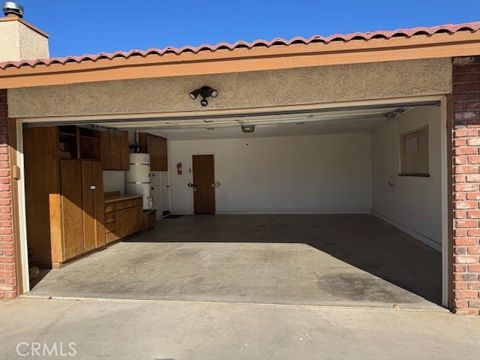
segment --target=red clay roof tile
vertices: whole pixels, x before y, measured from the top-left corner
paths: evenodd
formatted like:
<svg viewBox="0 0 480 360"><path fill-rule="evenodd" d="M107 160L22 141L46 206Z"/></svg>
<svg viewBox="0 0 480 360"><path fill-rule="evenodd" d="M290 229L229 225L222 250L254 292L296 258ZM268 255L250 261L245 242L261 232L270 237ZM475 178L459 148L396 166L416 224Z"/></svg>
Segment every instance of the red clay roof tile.
<svg viewBox="0 0 480 360"><path fill-rule="evenodd" d="M111 53L86 54L79 56L57 57L24 61L8 62L0 63L0 69L2 70L13 67L17 68L26 67L34 67L42 65L49 66L54 64L79 63L86 61L95 61L103 59L108 59L121 58L128 59L132 57L146 57L150 55L179 54L190 52L195 54L206 51L213 52L222 49L232 50L242 48L250 49L258 47L288 46L294 44L329 43L338 41L343 42L348 42L353 40L388 39L395 37L403 37L410 38L417 35L427 35L429 36L440 33L446 33L453 34L457 32L464 31L476 32L480 30L480 22L470 22L472 23L455 24L451 24L429 27L419 27L386 31L360 32L345 34L336 34L325 37L317 35L308 38L300 37L295 37L288 40L281 38L276 38L270 41L260 39L252 42L240 41L233 43L222 42L215 45L204 44L196 47L190 46L185 46L180 48L168 47L161 49L154 48L145 50L118 51Z"/></svg>

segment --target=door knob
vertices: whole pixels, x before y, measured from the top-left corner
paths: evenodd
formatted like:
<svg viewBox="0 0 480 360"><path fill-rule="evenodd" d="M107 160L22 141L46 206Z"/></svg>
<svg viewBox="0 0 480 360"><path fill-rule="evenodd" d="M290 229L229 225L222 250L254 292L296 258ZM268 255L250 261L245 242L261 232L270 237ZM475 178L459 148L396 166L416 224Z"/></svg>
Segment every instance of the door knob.
<svg viewBox="0 0 480 360"><path fill-rule="evenodd" d="M92 190L96 190L96 186L95 185L91 185L90 188Z"/></svg>

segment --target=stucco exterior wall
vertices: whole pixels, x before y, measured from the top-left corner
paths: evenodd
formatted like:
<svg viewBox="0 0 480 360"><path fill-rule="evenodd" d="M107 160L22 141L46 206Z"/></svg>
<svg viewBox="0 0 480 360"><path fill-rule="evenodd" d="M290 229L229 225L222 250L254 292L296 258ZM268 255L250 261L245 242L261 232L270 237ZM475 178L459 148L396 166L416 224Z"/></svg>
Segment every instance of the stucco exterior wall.
<svg viewBox="0 0 480 360"><path fill-rule="evenodd" d="M20 50L18 45L19 43L18 22L0 22L0 62L15 60L20 60Z"/></svg>
<svg viewBox="0 0 480 360"><path fill-rule="evenodd" d="M451 92L452 82L452 72L451 59L437 59L319 67L288 70L169 78L156 78L144 80L130 80L9 90L9 115L15 118L60 116L155 113L197 111L201 110L198 100L193 102L187 93L206 84L219 90L219 97L210 101L207 110L249 109L276 106L301 105L363 100L445 94Z"/></svg>
<svg viewBox="0 0 480 360"><path fill-rule="evenodd" d="M23 60L28 59L49 58L49 45L48 38L30 28L22 23L19 22L18 25L19 41L20 51L20 59Z"/></svg>
<svg viewBox="0 0 480 360"><path fill-rule="evenodd" d="M14 61L35 59L42 58L49 58L49 53L48 38L19 21L0 21L0 62L7 61Z"/></svg>

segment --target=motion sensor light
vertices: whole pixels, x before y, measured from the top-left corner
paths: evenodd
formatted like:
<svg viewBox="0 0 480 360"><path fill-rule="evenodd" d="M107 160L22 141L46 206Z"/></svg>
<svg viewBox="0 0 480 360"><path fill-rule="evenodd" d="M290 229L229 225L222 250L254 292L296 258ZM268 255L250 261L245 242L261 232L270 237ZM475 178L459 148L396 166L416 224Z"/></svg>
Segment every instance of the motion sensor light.
<svg viewBox="0 0 480 360"><path fill-rule="evenodd" d="M193 91L189 93L189 95L192 100L196 100L200 95L202 99L201 99L200 103L202 107L206 107L208 105L208 101L207 98L212 97L210 98L214 98L218 97L218 91L208 86L204 86L200 88Z"/></svg>
<svg viewBox="0 0 480 360"><path fill-rule="evenodd" d="M196 100L200 92L200 89L196 89L198 90L195 90L191 92L190 93L189 95L192 100Z"/></svg>

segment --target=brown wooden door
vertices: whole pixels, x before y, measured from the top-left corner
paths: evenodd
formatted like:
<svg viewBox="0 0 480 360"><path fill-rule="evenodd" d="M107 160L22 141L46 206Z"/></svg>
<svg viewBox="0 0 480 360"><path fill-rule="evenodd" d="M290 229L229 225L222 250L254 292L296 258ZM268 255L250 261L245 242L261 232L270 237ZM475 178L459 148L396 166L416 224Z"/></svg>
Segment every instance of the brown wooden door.
<svg viewBox="0 0 480 360"><path fill-rule="evenodd" d="M61 176L61 190L62 194L61 198L62 216L63 259L64 261L82 253L84 248L83 227L82 170L81 162L76 160L63 160L60 162Z"/></svg>
<svg viewBox="0 0 480 360"><path fill-rule="evenodd" d="M194 202L194 213L201 215L215 214L215 185L214 162L214 155L193 155L193 180Z"/></svg>
<svg viewBox="0 0 480 360"><path fill-rule="evenodd" d="M93 161L86 160L81 162L82 170L82 187L83 209L83 225L84 247L84 251L92 250L96 248L96 234L97 232L96 225L95 196L93 172Z"/></svg>
<svg viewBox="0 0 480 360"><path fill-rule="evenodd" d="M93 168L93 185L95 186L94 197L95 216L96 222L96 247L100 247L105 245L106 241L105 228L105 220L104 197L103 171L101 162L95 161L94 160L92 170Z"/></svg>

